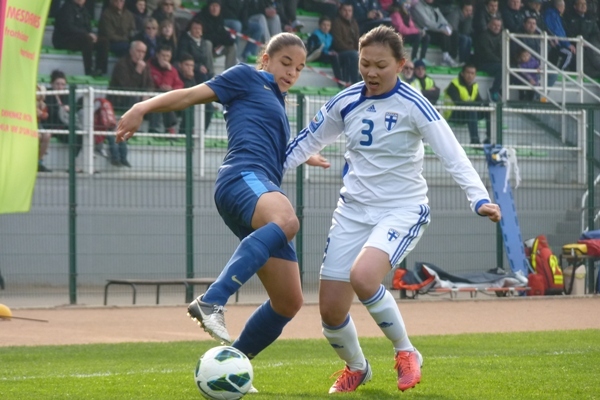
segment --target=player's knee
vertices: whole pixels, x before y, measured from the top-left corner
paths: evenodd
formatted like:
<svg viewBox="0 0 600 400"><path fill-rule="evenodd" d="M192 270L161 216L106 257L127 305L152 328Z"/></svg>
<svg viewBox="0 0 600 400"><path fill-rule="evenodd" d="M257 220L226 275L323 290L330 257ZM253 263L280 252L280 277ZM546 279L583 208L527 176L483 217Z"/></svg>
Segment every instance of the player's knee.
<svg viewBox="0 0 600 400"><path fill-rule="evenodd" d="M289 297L284 301L277 301L271 298L271 303L274 310L279 314L283 316L288 318L292 318L298 313L301 308L303 304L303 297L301 294L294 296Z"/></svg>
<svg viewBox="0 0 600 400"><path fill-rule="evenodd" d="M328 326L333 327L340 326L346 320L347 314L341 314L335 310L329 307L323 307L323 305L320 309L321 319L324 324Z"/></svg>
<svg viewBox="0 0 600 400"><path fill-rule="evenodd" d="M293 214L287 214L289 215L281 216L276 222L290 241L294 238L298 231L300 226L298 218Z"/></svg>

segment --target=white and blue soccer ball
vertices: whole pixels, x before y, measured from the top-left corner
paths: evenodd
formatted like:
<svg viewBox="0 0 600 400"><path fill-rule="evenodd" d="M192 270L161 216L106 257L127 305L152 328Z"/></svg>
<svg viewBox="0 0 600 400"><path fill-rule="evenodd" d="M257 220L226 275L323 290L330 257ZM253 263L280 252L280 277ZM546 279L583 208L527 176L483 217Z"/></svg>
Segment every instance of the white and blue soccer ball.
<svg viewBox="0 0 600 400"><path fill-rule="evenodd" d="M208 399L221 400L232 400L239 399L245 395L252 386L253 374L253 369L250 361L247 356L237 349L229 346L220 346L209 349L205 354L200 357L195 370L195 379L197 387L203 396Z"/></svg>

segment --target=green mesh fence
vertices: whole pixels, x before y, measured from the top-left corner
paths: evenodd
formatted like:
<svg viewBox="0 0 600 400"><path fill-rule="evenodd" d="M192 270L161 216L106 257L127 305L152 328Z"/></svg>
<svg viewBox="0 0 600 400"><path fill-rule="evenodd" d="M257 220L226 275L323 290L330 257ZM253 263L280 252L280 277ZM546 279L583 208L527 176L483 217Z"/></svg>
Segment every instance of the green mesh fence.
<svg viewBox="0 0 600 400"><path fill-rule="evenodd" d="M104 86L79 86L72 99L63 91L64 99L77 109L79 124L70 145L68 128L57 123L45 123L40 128L53 135L43 163L51 172L39 172L31 209L27 214L0 215L0 271L5 286L0 291L0 302L16 306L72 304L102 305L106 279L175 279L195 277L217 277L238 243L221 220L213 202L213 185L217 170L225 154L227 143L222 107L211 110L199 105L178 115L149 117L134 138L121 148L112 144L113 132L93 131L94 99L101 97L122 97L115 110L118 116L143 94L132 92L107 93ZM563 244L576 242L582 230L593 226L596 213L594 179L599 173L593 155L597 144L593 136L594 112L584 106L563 112L535 104L509 104L475 108L478 112L489 114L491 141L516 149L521 183L513 192L523 240L545 233L555 253L560 253ZM508 269L495 225L471 212L463 192L443 168L427 144L423 174L428 180L432 222L418 246L405 260L409 269L418 261L430 262L452 273L483 271L501 266ZM307 300L315 300L321 261L333 210L338 200L344 159L344 135L322 152L332 163L332 168L325 170L305 166L297 173L289 172L284 179L283 188L298 211L303 227L296 240L302 271L303 285ZM288 114L293 133L299 131L333 94L310 90L289 95ZM466 125L459 121L451 126L488 188L489 180L481 146L471 146ZM202 288L184 290L183 286L165 286L160 289L160 304L182 304ZM260 302L266 295L257 278L252 278L239 292L239 302ZM109 304L132 304L132 290L125 285L110 288ZM137 304L155 304L155 287L138 287ZM479 125L480 138L485 138L485 118Z"/></svg>

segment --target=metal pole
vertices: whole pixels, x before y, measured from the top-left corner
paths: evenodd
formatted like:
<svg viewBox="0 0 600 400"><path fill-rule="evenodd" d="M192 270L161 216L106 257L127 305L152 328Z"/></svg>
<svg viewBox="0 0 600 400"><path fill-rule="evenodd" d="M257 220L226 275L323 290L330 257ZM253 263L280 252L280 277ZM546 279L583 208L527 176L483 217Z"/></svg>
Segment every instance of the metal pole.
<svg viewBox="0 0 600 400"><path fill-rule="evenodd" d="M68 164L69 176L69 210L68 215L69 223L69 304L77 304L77 239L76 234L77 206L76 185L75 154L76 134L75 130L76 114L76 85L73 84L69 86L69 106L70 110L69 115L69 160Z"/></svg>
<svg viewBox="0 0 600 400"><path fill-rule="evenodd" d="M594 228L595 213L594 200L595 195L594 178L595 169L594 166L594 128L595 124L594 111L592 108L587 114L587 147L586 153L587 163L587 179L588 193L587 204L588 226L588 230L593 230ZM592 294L595 293L595 280L594 264L593 260L587 259L588 294ZM574 270L577 266L573 266Z"/></svg>
<svg viewBox="0 0 600 400"><path fill-rule="evenodd" d="M193 246L194 232L194 227L193 180L193 154L194 148L192 135L193 115L194 107L189 107L184 111L186 143L185 161L186 163L185 173L186 189L186 278L194 278L194 250ZM192 302L194 295L192 285L186 287L186 303Z"/></svg>
<svg viewBox="0 0 600 400"><path fill-rule="evenodd" d="M300 224L299 230L296 236L296 248L299 267L300 270L301 284L303 281L304 270L303 265L303 232L304 190L303 186L304 180L304 164L301 164L296 170L296 214ZM304 124L305 102L305 98L303 94L298 94L298 100L297 115L296 119L297 123L297 128L298 134L302 129Z"/></svg>
<svg viewBox="0 0 600 400"><path fill-rule="evenodd" d="M496 226L496 252L497 268L503 268L504 250L504 243L502 231L500 222ZM497 144L502 145L503 139L503 107L502 103L496 103L496 122Z"/></svg>

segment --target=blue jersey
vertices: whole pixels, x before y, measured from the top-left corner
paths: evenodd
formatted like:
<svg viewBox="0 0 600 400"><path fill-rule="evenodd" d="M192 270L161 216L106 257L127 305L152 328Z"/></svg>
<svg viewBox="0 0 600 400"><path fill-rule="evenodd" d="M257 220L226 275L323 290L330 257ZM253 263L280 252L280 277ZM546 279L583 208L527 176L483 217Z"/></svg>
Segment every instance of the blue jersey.
<svg viewBox="0 0 600 400"><path fill-rule="evenodd" d="M224 113L228 138L228 150L219 172L218 180L225 180L239 176L242 172L253 171L261 172L277 185L281 185L286 147L290 137L289 123L285 110L284 96L270 73L258 70L246 64L239 64L222 73L206 83L215 93L219 100L224 106Z"/></svg>

